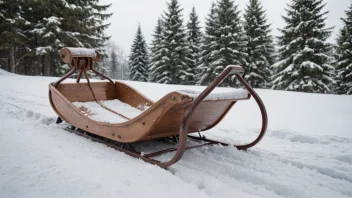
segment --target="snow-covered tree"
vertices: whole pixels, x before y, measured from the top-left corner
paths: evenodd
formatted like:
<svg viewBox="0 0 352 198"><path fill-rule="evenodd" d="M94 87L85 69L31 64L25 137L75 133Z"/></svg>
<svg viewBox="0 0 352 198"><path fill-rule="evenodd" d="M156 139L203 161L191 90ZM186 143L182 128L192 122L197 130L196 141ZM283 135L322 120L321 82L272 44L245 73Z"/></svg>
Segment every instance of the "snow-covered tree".
<svg viewBox="0 0 352 198"><path fill-rule="evenodd" d="M150 61L148 71L149 69L149 81L153 82L157 82L157 75L159 74L158 70L155 69L158 68L162 65L162 55L161 51L162 47L161 45L162 39L162 34L161 36L162 30L162 23L163 23L161 19L158 19L157 24L154 30L152 42L150 48Z"/></svg>
<svg viewBox="0 0 352 198"><path fill-rule="evenodd" d="M114 79L128 79L129 76L128 59L126 59L126 56L124 52L121 47L118 46L114 41L110 40L108 40L105 44L104 49L105 53L109 55L102 58L102 63L105 68L107 68L107 72L106 74L110 77Z"/></svg>
<svg viewBox="0 0 352 198"><path fill-rule="evenodd" d="M63 0L6 0L0 2L0 20L5 20L0 22L1 39L7 42L0 41L0 50L10 43L14 47L7 50L14 54L12 49L16 50L15 56L10 55L14 60L11 57L10 65L19 64L18 69L24 70L24 74L32 73L38 75L62 75L68 67L59 59L58 52L61 48L67 46L93 48L101 53L104 53L103 48L105 42L109 37L104 36L103 32L110 25L103 22L112 15L105 12L110 5L100 5L98 0L77 0L73 1ZM3 35L3 30L6 31Z"/></svg>
<svg viewBox="0 0 352 198"><path fill-rule="evenodd" d="M217 18L217 14L216 7L215 3L212 3L210 11L206 19L205 26L205 32L203 36L203 41L202 41L200 49L201 49L200 54L200 64L197 68L197 74L196 76L198 85L206 85L210 83L216 77L213 74L214 68L210 67L210 63L212 63L214 59L214 53L213 51L217 50L216 41L217 36L218 38L217 31L217 26L218 24L216 22Z"/></svg>
<svg viewBox="0 0 352 198"><path fill-rule="evenodd" d="M335 89L335 93L341 94L352 95L352 4L346 12L346 18L342 18L344 26L343 27L340 31L340 33L338 37L337 58L338 59L337 66L337 85Z"/></svg>
<svg viewBox="0 0 352 198"><path fill-rule="evenodd" d="M280 30L282 35L278 37L280 47L278 57L279 61L274 64L272 68L276 71L273 77L273 84L272 88L276 89L307 92L314 93L328 93L332 91L329 88L329 84L335 82L329 75L334 71L334 67L329 65L331 57L327 55L328 51L330 50L329 45L326 40L331 34L331 28L325 28L325 16L328 12L324 12L322 11L325 6L322 0L292 0L287 10L287 16L282 16L286 23L286 26Z"/></svg>
<svg viewBox="0 0 352 198"><path fill-rule="evenodd" d="M200 46L202 34L200 28L198 16L196 12L194 7L193 7L189 17L189 20L187 24L187 39L189 47L189 51L188 55L189 61L188 67L189 65L189 69L188 73L192 73L194 75L190 76L193 78L188 79L189 83L191 84L195 84L196 82L195 76L197 72L197 67L199 64Z"/></svg>
<svg viewBox="0 0 352 198"><path fill-rule="evenodd" d="M248 63L245 67L246 74L245 78L253 87L258 88L263 88L267 86L267 83L271 75L270 67L274 62L274 58L273 54L274 52L273 39L271 33L270 24L267 23L265 12L259 1L260 0L250 0L245 10L244 17L244 29L246 34L247 48L247 52L248 56L247 61Z"/></svg>
<svg viewBox="0 0 352 198"><path fill-rule="evenodd" d="M114 49L110 54L111 63L110 61L111 67L111 74L112 78L116 79L117 78L118 68L118 64L117 55Z"/></svg>
<svg viewBox="0 0 352 198"><path fill-rule="evenodd" d="M139 25L131 48L131 52L129 58L129 67L130 69L129 80L147 82L148 80L148 61L147 46L143 35L141 29L140 25Z"/></svg>
<svg viewBox="0 0 352 198"><path fill-rule="evenodd" d="M23 47L25 46L25 40L28 38L24 35L23 30L25 26L27 21L23 18L22 13L23 11L20 5L24 5L22 0L7 0L5 1L0 1L0 48L1 52L6 54L5 58L9 60L8 66L8 70L14 74L16 69L16 65L15 56L16 48Z"/></svg>
<svg viewBox="0 0 352 198"><path fill-rule="evenodd" d="M213 13L215 10L215 16L209 16L206 26L205 42L203 47L202 56L202 63L200 67L202 71L200 78L200 84L204 84L215 79L225 68L228 65L247 65L246 58L246 48L245 37L241 23L238 7L232 0L221 0L217 3L216 8L212 8ZM232 86L236 85L234 76L225 79L222 83L222 86ZM215 30L214 35L209 35L207 28ZM213 27L208 27L210 22L212 23ZM204 48L205 45L209 48Z"/></svg>
<svg viewBox="0 0 352 198"><path fill-rule="evenodd" d="M162 57L158 66L153 67L153 75L158 83L171 84L189 84L188 81L192 76L194 74L187 72L189 71L187 53L188 53L188 49L185 30L183 26L183 20L181 12L182 10L177 0L171 0L171 2L167 4L168 9L164 14L163 19L163 23L161 47L162 47L161 52Z"/></svg>

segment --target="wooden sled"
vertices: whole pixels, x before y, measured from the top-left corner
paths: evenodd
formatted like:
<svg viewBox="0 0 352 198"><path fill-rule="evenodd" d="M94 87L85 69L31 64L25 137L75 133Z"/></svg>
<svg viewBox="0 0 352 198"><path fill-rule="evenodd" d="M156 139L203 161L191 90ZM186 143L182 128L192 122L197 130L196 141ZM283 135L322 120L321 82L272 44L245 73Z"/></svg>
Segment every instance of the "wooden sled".
<svg viewBox="0 0 352 198"><path fill-rule="evenodd" d="M236 102L242 100L248 100L252 96L259 106L262 116L262 128L257 138L248 144L242 145L233 145L239 149L246 149L255 145L261 140L265 133L267 126L267 114L263 103L257 94L251 87L242 77L244 71L241 66L229 66L204 90L199 94L190 94L186 92L172 92L166 95L156 102L154 102L126 84L117 81L115 82L94 69L94 63L100 59L98 54L94 50L78 48L63 48L60 52L60 56L64 62L71 66L71 71L56 82L49 84L49 98L51 106L58 115L60 120L61 118L72 126L71 132L87 137L95 141L103 143L129 155L159 166L165 168L177 162L182 156L185 150L188 149L206 145L217 144L228 145L228 144L212 140L206 139L202 137L188 136L189 133L200 132L205 131L217 125ZM217 85L221 83L227 75L235 75L240 82L244 85L247 90L245 95L239 97L224 99L209 98L209 95ZM96 121L87 116L87 113L72 104L72 102L87 102L94 101L103 108L126 119L126 121L121 123L109 123ZM178 142L177 147L147 154L123 147L131 143L157 139L166 137L177 137ZM128 118L122 114L125 112L117 112L105 106L101 101L117 99L136 108L143 106L149 107L139 115L133 118ZM171 151L175 151L175 155L169 161L161 162L151 158ZM87 73L89 70L101 77L108 80L108 82L90 82ZM186 146L187 138L197 139L202 140L203 144L195 146ZM65 79L73 75L77 70L78 72L76 83L60 83ZM88 81L85 83L80 83L80 79L83 73Z"/></svg>

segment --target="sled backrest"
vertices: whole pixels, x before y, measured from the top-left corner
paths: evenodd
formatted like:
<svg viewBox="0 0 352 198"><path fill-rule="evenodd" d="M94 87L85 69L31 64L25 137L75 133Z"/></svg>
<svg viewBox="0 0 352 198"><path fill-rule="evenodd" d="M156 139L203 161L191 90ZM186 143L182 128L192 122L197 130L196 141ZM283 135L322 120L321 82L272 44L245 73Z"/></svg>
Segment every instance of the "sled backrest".
<svg viewBox="0 0 352 198"><path fill-rule="evenodd" d="M57 88L61 93L67 99L71 102L81 102L94 101L94 99L92 93L89 88L87 83L62 83ZM111 100L116 99L116 94L115 89L113 84L109 82L91 82L91 88L93 89L95 96L97 100Z"/></svg>
<svg viewBox="0 0 352 198"><path fill-rule="evenodd" d="M140 93L136 90L125 84L120 82L115 82L115 85L109 82L91 82L91 87L97 100L110 100L117 99L136 108L140 108L153 105L154 103L153 101L145 97ZM61 93L67 99L71 102L83 102L94 101L93 96L89 88L87 83L62 83L57 88Z"/></svg>

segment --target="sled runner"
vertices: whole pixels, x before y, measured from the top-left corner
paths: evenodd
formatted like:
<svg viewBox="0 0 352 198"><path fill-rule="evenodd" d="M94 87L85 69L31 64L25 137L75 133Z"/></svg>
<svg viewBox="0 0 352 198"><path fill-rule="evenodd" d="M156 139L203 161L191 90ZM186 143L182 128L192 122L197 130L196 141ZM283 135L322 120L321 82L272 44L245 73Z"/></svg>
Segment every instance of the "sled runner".
<svg viewBox="0 0 352 198"><path fill-rule="evenodd" d="M201 136L189 136L188 133L197 133L208 130L218 124L236 102L249 99L253 97L259 106L262 116L262 128L257 138L245 145L233 145L239 149L247 149L257 144L264 136L267 126L267 114L263 103L257 94L242 77L244 71L241 66L228 66L206 89L199 93L192 91L177 91L169 93L156 102L149 99L125 83L114 81L94 69L94 63L100 60L99 54L93 50L81 48L63 48L60 52L61 59L71 67L71 71L57 81L49 84L49 99L52 107L59 117L58 122L65 121L73 127L69 131L107 145L134 157L159 166L165 168L177 162L182 156L185 150L206 145L216 144L229 145L225 143L207 139ZM133 143L170 137L178 143L176 147L150 153L136 151L131 144ZM213 89L223 81L229 75L236 76L246 89L236 89L228 94L212 94ZM169 161L163 162L152 158L174 150L175 154ZM91 71L107 81L90 82L87 71ZM64 80L76 73L78 72L76 83L60 83ZM99 120L99 112L103 112L104 116L117 118L112 121ZM186 144L189 139L201 140L202 144L190 146ZM88 82L80 83L80 79L83 74ZM122 107L131 109L131 111L119 111Z"/></svg>

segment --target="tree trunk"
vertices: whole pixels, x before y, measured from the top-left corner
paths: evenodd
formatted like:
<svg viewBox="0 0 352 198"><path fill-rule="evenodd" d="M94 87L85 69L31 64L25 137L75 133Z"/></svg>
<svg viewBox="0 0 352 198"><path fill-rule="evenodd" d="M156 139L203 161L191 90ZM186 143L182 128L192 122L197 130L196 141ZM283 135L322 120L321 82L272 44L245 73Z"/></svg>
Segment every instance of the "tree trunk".
<svg viewBox="0 0 352 198"><path fill-rule="evenodd" d="M44 76L44 71L43 56L42 55L38 55L37 57L38 67L38 72L40 76Z"/></svg>
<svg viewBox="0 0 352 198"><path fill-rule="evenodd" d="M11 46L9 54L10 57L8 58L10 58L9 63L9 70L11 73L15 73L15 50L14 46Z"/></svg>
<svg viewBox="0 0 352 198"><path fill-rule="evenodd" d="M27 62L28 62L26 58L24 61L24 75L29 75L28 71L28 67Z"/></svg>
<svg viewBox="0 0 352 198"><path fill-rule="evenodd" d="M44 75L46 76L50 76L51 74L51 67L50 54L45 54L44 57L44 65L43 63L44 69Z"/></svg>
<svg viewBox="0 0 352 198"><path fill-rule="evenodd" d="M4 64L2 69L6 70L4 71L9 71L9 56L7 53L6 56L4 59Z"/></svg>
<svg viewBox="0 0 352 198"><path fill-rule="evenodd" d="M41 70L41 76L45 76L45 67L44 60L44 56L40 56L41 66L42 66L41 68L42 72Z"/></svg>

